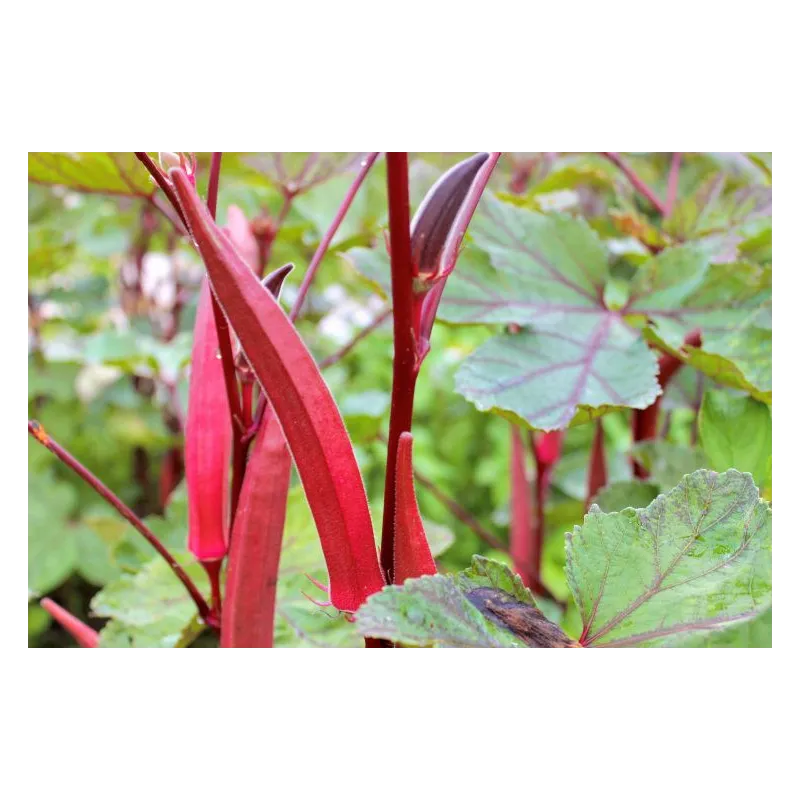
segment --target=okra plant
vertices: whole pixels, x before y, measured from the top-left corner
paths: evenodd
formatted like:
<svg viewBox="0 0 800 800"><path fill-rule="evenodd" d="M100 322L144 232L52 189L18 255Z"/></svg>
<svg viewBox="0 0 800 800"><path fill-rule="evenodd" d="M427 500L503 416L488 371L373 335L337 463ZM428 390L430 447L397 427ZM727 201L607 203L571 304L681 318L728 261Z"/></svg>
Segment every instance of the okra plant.
<svg viewBox="0 0 800 800"><path fill-rule="evenodd" d="M771 641L771 155L762 153L195 154L31 153L29 162L29 635L32 646L135 647L411 646L418 647L770 647Z"/></svg>

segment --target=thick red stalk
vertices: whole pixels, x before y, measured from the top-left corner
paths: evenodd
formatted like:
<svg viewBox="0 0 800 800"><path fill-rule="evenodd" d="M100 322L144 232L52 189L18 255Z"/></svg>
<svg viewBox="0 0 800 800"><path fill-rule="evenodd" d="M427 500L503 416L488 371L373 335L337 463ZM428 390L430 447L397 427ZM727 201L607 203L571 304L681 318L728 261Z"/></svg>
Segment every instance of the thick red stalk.
<svg viewBox="0 0 800 800"><path fill-rule="evenodd" d="M337 406L312 357L296 330L278 303L263 286L212 219L184 171L175 167L169 172L195 243L205 263L213 289L242 345L243 350L277 417L301 478L319 533L328 568L331 599L337 609L353 612L373 593L385 584L378 563L366 495L352 447Z"/></svg>
<svg viewBox="0 0 800 800"><path fill-rule="evenodd" d="M82 648L96 648L99 644L99 635L96 631L49 598L45 598L40 601L40 605L49 613L52 618L63 627Z"/></svg>
<svg viewBox="0 0 800 800"><path fill-rule="evenodd" d="M415 340L415 302L412 284L415 274L411 251L407 153L386 153L389 219L394 340L393 374L386 474L384 492L384 503L381 548L381 565L388 579L391 583L395 557L395 534L394 530L396 510L395 495L398 442L401 434L411 430L414 393L417 376L417 344Z"/></svg>
<svg viewBox="0 0 800 800"><path fill-rule="evenodd" d="M199 615L209 625L215 626L219 623L213 616L203 596L191 579L155 535L129 507L125 504L92 473L60 445L47 434L41 424L32 420L28 420L28 430L31 435L55 455L89 485L141 534L168 564L176 576L185 587L197 606Z"/></svg>
<svg viewBox="0 0 800 800"><path fill-rule="evenodd" d="M221 647L270 648L273 644L276 588L291 472L291 460L278 420L269 412L257 435L250 458L232 533L222 617Z"/></svg>
<svg viewBox="0 0 800 800"><path fill-rule="evenodd" d="M418 505L414 488L414 478L412 462L412 448L413 438L410 433L405 432L399 437L396 473L397 477L396 496L396 535L393 580L399 585L407 579L436 574L436 566L427 540Z"/></svg>
<svg viewBox="0 0 800 800"><path fill-rule="evenodd" d="M553 471L561 457L564 431L558 430L541 433L535 439L532 432L529 433L529 442L536 466L533 525L533 571L534 579L530 588L535 592L551 599L555 599L542 581L541 576L542 555L546 532L545 521L545 510Z"/></svg>
<svg viewBox="0 0 800 800"><path fill-rule="evenodd" d="M510 425L511 437L510 462L511 515L510 534L510 552L515 570L519 574L526 586L530 588L537 582L535 543L533 496L533 486L527 475L525 450L519 430L515 425Z"/></svg>
<svg viewBox="0 0 800 800"><path fill-rule="evenodd" d="M606 486L608 481L604 434L602 420L598 419L596 422L591 449L587 485L587 506L600 490Z"/></svg>
<svg viewBox="0 0 800 800"><path fill-rule="evenodd" d="M662 392L650 406L642 410L634 410L632 416L632 427L633 441L638 442L657 439L659 414L665 390L675 374L684 363L681 359L670 353L663 353L660 357L658 363L658 379ZM693 330L685 338L684 345L700 348L702 339L701 330ZM649 478L649 473L639 462L633 461L634 476L641 479Z"/></svg>

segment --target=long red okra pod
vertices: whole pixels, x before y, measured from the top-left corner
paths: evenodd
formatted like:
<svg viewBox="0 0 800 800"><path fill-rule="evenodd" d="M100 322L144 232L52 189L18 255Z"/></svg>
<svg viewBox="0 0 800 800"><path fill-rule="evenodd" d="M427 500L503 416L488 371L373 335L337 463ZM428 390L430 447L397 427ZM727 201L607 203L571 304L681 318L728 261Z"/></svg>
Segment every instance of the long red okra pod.
<svg viewBox="0 0 800 800"><path fill-rule="evenodd" d="M291 471L291 457L286 447L280 425L269 409L267 416L259 429L248 464L233 527L222 616L221 647L268 648L273 646L275 603L279 564Z"/></svg>
<svg viewBox="0 0 800 800"><path fill-rule="evenodd" d="M378 563L370 516L363 484L351 444L336 404L313 358L281 307L261 284L215 223L183 170L174 167L169 173L195 243L205 263L213 289L278 419L300 475L318 530L329 573L331 601L339 610L354 611L373 593L381 589L385 582Z"/></svg>

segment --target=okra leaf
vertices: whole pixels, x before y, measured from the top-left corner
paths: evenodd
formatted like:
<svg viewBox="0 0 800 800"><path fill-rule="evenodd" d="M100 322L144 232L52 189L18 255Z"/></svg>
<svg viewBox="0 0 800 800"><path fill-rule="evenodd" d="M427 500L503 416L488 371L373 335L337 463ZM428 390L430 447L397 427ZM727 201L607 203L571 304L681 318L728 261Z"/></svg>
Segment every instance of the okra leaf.
<svg viewBox="0 0 800 800"><path fill-rule="evenodd" d="M58 481L45 472L35 473L28 471L28 493L30 501L28 508L28 588L35 596L41 595L60 585L72 574L78 563L78 543L69 519L77 500L77 494L74 488L66 482Z"/></svg>
<svg viewBox="0 0 800 800"><path fill-rule="evenodd" d="M693 194L677 203L671 214L664 224L667 233L683 240L696 238L726 230L730 230L756 219L772 215L772 196L771 187L754 185L742 187L731 191L726 191L727 176L721 171L707 179Z"/></svg>
<svg viewBox="0 0 800 800"><path fill-rule="evenodd" d="M650 504L659 495L659 488L657 484L649 481L630 480L613 483L605 487L591 500L592 504L596 504L604 512L620 511L626 508L642 508Z"/></svg>
<svg viewBox="0 0 800 800"><path fill-rule="evenodd" d="M558 328L524 332L517 335L502 335L492 338L467 357L456 374L456 390L483 411L494 411L516 422L523 422L536 429L554 430L589 421L618 407L648 408L660 393L656 376L656 358L639 336L613 314L577 314Z"/></svg>
<svg viewBox="0 0 800 800"><path fill-rule="evenodd" d="M446 574L407 580L403 586L389 586L369 598L356 615L357 629L365 636L387 639L396 643L424 647L524 647L523 642L507 630L486 618L459 587L454 577Z"/></svg>
<svg viewBox="0 0 800 800"><path fill-rule="evenodd" d="M772 609L771 607L749 621L725 628L710 634L701 633L695 636L690 636L679 644L683 647L731 648L772 648Z"/></svg>
<svg viewBox="0 0 800 800"><path fill-rule="evenodd" d="M676 248L642 266L631 284L631 299L626 310L632 321L639 315L650 321L646 334L664 349L678 351L690 330L699 329L702 333L702 347L685 347L686 362L711 376L715 381L746 390L765 402L771 401L771 270L747 263L709 264L695 261L694 267L667 255L693 251L696 260L698 251L685 248Z"/></svg>
<svg viewBox="0 0 800 800"><path fill-rule="evenodd" d="M28 179L36 183L63 186L79 192L100 193L139 197L147 197L153 194L155 186L148 173L133 153L112 153L85 152L81 153L28 153Z"/></svg>
<svg viewBox="0 0 800 800"><path fill-rule="evenodd" d="M771 509L760 497L751 476L731 469L722 474L702 469L685 477L672 491L655 499L646 509L604 513L595 505L567 538L567 577L584 625L580 641L585 646L677 646L752 620L771 605Z"/></svg>
<svg viewBox="0 0 800 800"><path fill-rule="evenodd" d="M427 647L566 647L575 645L558 627L546 619L536 607L531 594L524 586L519 578L504 565L475 555L471 567L455 575L436 575L407 580L402 586L390 586L369 598L356 615L357 628L366 636L386 639L402 644Z"/></svg>
<svg viewBox="0 0 800 800"><path fill-rule="evenodd" d="M200 630L197 624L197 608L184 587L167 564L159 557L149 562L136 574L123 576L105 586L91 601L91 610L95 616L108 618L113 621L100 632L100 647L179 647ZM208 595L208 581L204 569L190 557L188 552L175 556L204 595Z"/></svg>
<svg viewBox="0 0 800 800"><path fill-rule="evenodd" d="M747 396L738 396L722 391L707 391L704 396L699 418L699 431L702 444L711 468L718 471L733 467L745 472L750 472L760 487L771 483L772 423L770 410L767 406Z"/></svg>
<svg viewBox="0 0 800 800"><path fill-rule="evenodd" d="M650 474L651 481L659 486L661 492L667 491L678 484L685 475L710 466L704 454L700 449L662 440L650 440L635 444L630 453Z"/></svg>

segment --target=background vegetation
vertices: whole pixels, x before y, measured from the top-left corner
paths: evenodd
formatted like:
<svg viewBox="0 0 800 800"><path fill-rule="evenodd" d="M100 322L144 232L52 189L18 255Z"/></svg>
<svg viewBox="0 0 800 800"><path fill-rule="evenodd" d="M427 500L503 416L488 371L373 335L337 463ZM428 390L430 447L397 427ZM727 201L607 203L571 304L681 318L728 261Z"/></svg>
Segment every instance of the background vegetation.
<svg viewBox="0 0 800 800"><path fill-rule="evenodd" d="M129 154L31 154L29 164L29 413L127 503L186 561L186 505L182 477L182 423L186 413L187 369L201 263L154 202L148 176ZM599 154L536 153L504 155L489 187L528 208L580 216L607 242L621 283L665 242L701 241L716 249L733 246L737 260L771 270L771 160L768 154L682 154L674 211L665 223L615 163ZM32 440L29 444L29 645L58 648L74 644L35 601L46 594L97 629L104 629L106 644L171 647L182 637L195 610L180 586L138 535L86 486ZM425 363L417 389L414 432L419 501L442 570L463 569L477 552L511 564L507 551L509 532L509 421L480 411L455 390L455 374L467 356L504 326L436 324L433 350ZM297 265L284 290L283 302L290 305L304 270L351 183L361 154L224 154L218 219L231 223L237 206L247 217L271 269L290 261ZM659 440L638 453L651 472L640 507L697 468L736 468L752 472L763 496L770 500L771 440L769 409L760 397L718 385L689 365L681 369L665 396ZM332 357L383 312L387 302L344 255L356 247L381 247L386 221L385 166L378 160L328 251L297 327L318 359ZM324 372L355 444L374 517L380 519L391 378L391 327L384 323ZM325 580L324 563L300 486L292 489L282 558L276 645L285 646L358 644L360 638L351 626L309 602L302 593L314 591L304 574ZM575 637L581 627L565 578L564 534L582 521L587 501L587 468L593 425L569 428L547 502L543 581L565 608L562 626ZM698 417L705 398L719 407L739 403L735 425L758 436L758 453L702 437ZM604 416L610 483L632 481L630 410ZM443 169L464 156L420 153L412 158L412 203L418 202ZM671 154L630 154L625 158L658 197L666 196ZM215 646L214 636L202 634L191 645ZM208 154L198 154L202 184ZM192 575L203 584L202 570L191 565ZM487 532L504 546L492 548Z"/></svg>

